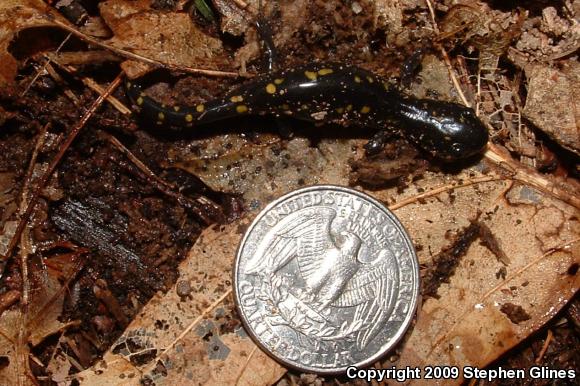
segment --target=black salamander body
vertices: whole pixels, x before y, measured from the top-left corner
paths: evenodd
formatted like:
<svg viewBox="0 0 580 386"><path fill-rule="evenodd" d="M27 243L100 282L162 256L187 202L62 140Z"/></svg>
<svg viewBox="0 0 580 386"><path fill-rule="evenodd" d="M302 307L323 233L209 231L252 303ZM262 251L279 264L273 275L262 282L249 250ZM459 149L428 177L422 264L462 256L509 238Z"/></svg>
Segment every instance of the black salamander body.
<svg viewBox="0 0 580 386"><path fill-rule="evenodd" d="M326 63L315 63L283 71L274 72L258 77L228 93L224 97L193 106L164 106L143 94L139 84L127 83L128 94L144 115L160 124L167 124L180 127L190 127L249 114L280 116L289 116L297 119L315 122L332 122L348 125L354 124L384 130L393 126L418 146L437 158L451 161L465 158L481 152L487 143L488 135L487 130L475 115L472 109L453 103L426 99L417 99L404 96L372 73L354 66Z"/></svg>

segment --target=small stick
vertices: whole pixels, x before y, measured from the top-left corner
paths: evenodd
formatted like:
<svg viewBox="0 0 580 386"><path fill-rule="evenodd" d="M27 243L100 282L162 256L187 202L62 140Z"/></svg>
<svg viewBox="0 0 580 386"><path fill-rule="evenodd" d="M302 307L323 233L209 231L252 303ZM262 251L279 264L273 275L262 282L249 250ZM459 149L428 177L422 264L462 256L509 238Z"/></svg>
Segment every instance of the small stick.
<svg viewBox="0 0 580 386"><path fill-rule="evenodd" d="M46 67L50 62L50 58L47 58L47 59L41 68L37 71L35 75L31 81L27 86L23 92L22 91L21 97L25 95L29 90L41 74L46 68ZM69 33L57 48L55 52L56 53L58 53L70 38L73 34Z"/></svg>
<svg viewBox="0 0 580 386"><path fill-rule="evenodd" d="M133 162L142 173L144 173L146 179L156 188L163 193L173 198L179 203L185 206L194 208L197 216L201 218L206 225L212 224L216 220L207 216L204 212L204 207L210 207L214 213L223 213L220 207L212 201L202 196L197 197L195 200L191 200L179 193L175 193L176 188L159 177L140 160L134 155L116 138L108 134L104 134L107 140Z"/></svg>
<svg viewBox="0 0 580 386"><path fill-rule="evenodd" d="M535 361L535 364L538 365L540 364L552 340L553 336L551 329L548 329L547 336L542 348L538 357Z"/></svg>
<svg viewBox="0 0 580 386"><path fill-rule="evenodd" d="M455 75L451 61L446 51L443 46L437 43L437 45L441 52L443 58L448 70L449 75L454 86L461 100L467 108L472 106L468 101L464 94L458 81ZM434 9L431 0L426 0L427 5L429 10L435 33L439 34L440 31L436 22Z"/></svg>
<svg viewBox="0 0 580 386"><path fill-rule="evenodd" d="M111 105L124 115L128 115L132 113L132 111L116 98L110 94L106 99ZM94 91L98 94L102 94L104 92L104 88L101 86L90 77L82 77L81 80L87 87ZM58 57L55 56L51 58L52 63L56 64L59 68L68 73L73 75L77 72L76 68L70 65L64 65L58 61Z"/></svg>

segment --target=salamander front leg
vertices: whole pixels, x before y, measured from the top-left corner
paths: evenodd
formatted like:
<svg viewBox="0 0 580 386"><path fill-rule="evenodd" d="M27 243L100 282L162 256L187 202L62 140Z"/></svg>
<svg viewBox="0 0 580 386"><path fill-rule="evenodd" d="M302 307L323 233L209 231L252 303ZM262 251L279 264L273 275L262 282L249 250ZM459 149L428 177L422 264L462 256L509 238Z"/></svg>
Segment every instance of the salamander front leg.
<svg viewBox="0 0 580 386"><path fill-rule="evenodd" d="M281 138L287 140L292 139L295 135L295 134L292 123L296 121L287 118L285 117L277 117L275 121L278 129L278 133Z"/></svg>
<svg viewBox="0 0 580 386"><path fill-rule="evenodd" d="M374 134L372 138L363 146L365 150L367 156L372 156L380 153L383 149L386 143L392 135L392 131L388 130L381 130Z"/></svg>
<svg viewBox="0 0 580 386"><path fill-rule="evenodd" d="M424 43L417 49L404 61L400 67L400 86L403 90L409 88L411 84L418 72L421 66L421 63L426 53L432 50L432 42L427 42L429 43Z"/></svg>

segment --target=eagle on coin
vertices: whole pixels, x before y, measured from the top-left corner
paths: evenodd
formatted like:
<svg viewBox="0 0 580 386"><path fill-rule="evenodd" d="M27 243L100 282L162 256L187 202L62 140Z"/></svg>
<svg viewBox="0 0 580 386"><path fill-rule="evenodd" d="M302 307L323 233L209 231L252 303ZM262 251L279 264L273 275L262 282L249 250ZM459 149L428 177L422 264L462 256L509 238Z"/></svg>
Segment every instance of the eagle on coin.
<svg viewBox="0 0 580 386"><path fill-rule="evenodd" d="M346 230L333 233L332 224L338 214L334 208L319 206L300 209L283 219L270 230L259 245L246 267L246 273L264 276L274 275L292 261L296 261L300 273L307 287L302 291L303 301L319 312L334 308L355 307L352 325L359 326L356 330L356 344L359 349L364 348L385 325L394 310L398 280L398 269L395 256L389 248L382 246L377 257L370 261L361 261L359 254L364 241L354 233Z"/></svg>

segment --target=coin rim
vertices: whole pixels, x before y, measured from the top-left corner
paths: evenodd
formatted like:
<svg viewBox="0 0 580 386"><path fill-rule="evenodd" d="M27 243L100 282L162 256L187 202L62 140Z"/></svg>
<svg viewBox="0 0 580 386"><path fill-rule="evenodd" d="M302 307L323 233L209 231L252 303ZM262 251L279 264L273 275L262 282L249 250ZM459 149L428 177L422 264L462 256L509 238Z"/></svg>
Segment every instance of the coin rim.
<svg viewBox="0 0 580 386"><path fill-rule="evenodd" d="M359 368L365 367L374 363L393 349L406 333L415 316L420 288L419 266L415 248L406 229L393 212L382 203L368 194L352 188L329 184L313 185L297 189L283 195L266 205L257 215L246 230L237 248L232 280L235 304L246 332L260 349L273 359L287 367L305 372L331 375L345 373L348 368L353 366ZM329 190L345 192L356 195L373 203L388 216L404 235L404 239L411 251L414 277L417 283L411 302L411 312L407 313L406 317L394 337L385 344L372 356L362 361L344 367L328 369L306 366L289 361L284 358L277 356L263 344L261 340L254 332L248 322L240 303L238 286L240 261L243 247L254 228L269 211L280 203L294 196L310 191L319 191L322 190Z"/></svg>

